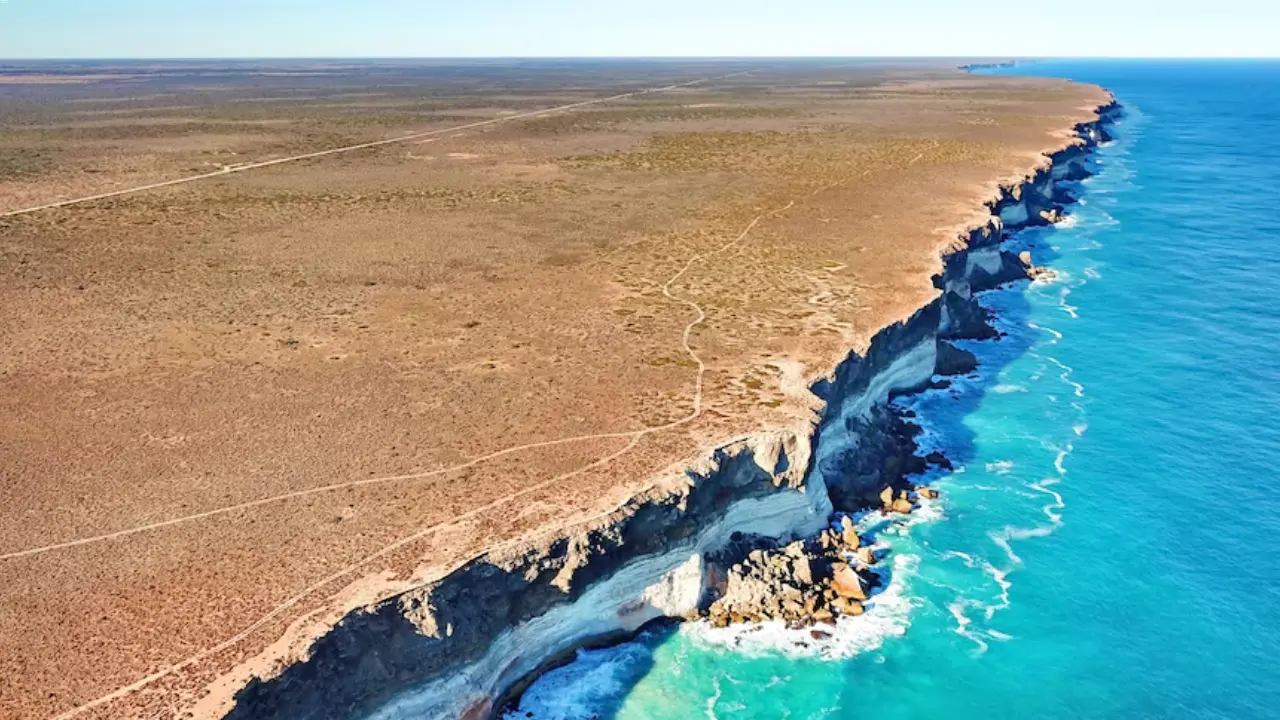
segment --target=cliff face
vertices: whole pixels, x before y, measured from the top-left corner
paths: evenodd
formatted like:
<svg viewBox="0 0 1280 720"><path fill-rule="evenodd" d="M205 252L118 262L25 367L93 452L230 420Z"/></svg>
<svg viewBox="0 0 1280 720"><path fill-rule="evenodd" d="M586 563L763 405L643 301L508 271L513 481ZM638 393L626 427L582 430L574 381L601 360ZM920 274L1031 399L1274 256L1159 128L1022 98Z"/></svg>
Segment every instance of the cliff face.
<svg viewBox="0 0 1280 720"><path fill-rule="evenodd" d="M899 419L886 407L890 395L927 386L935 375L966 370L973 361L946 341L961 337L988 337L993 333L974 293L1026 275L1026 265L999 247L1006 230L1056 220L1058 205L1069 200L1057 183L1086 176L1088 149L1109 138L1104 127L1118 110L1114 103L1099 109L1098 120L1078 126L1075 140L1020 183L1002 189L986 224L970 231L934 280L941 295L907 320L877 333L865 356L850 355L831 376L811 389L827 405L816 425L761 434L719 449L702 467L635 497L605 519L519 553L479 557L431 586L416 589L352 613L314 644L308 657L271 680L256 680L239 692L230 718L448 717L487 718L541 670L583 645L626 637L654 618L688 616L705 603L710 580L706 557L723 552L738 533L785 539L813 535L827 526L832 509L854 509L874 504L885 485L900 487L919 461Z"/></svg>

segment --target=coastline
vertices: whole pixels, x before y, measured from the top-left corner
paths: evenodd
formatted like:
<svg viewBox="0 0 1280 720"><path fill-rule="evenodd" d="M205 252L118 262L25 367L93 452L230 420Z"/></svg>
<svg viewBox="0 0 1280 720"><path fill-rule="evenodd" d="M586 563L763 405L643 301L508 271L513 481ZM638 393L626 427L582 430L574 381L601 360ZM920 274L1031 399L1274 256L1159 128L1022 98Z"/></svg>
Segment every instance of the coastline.
<svg viewBox="0 0 1280 720"><path fill-rule="evenodd" d="M935 374L955 374L970 362L947 341L991 333L973 293L1027 275L1027 265L998 247L1004 231L1049 222L1045 214L1064 200L1054 189L1057 180L1077 179L1089 149L1107 138L1105 127L1118 109L1114 101L1096 108L1094 121L1078 124L1058 149L1044 156L1020 181L1001 185L986 206L986 220L965 229L941 254L942 271L933 279L939 295L908 318L878 331L864 356L851 354L811 390L822 410L812 424L758 434L723 445L691 469L670 475L604 517L538 544L494 550L459 567L434 584L405 591L370 608L352 612L313 645L307 658L268 680L255 680L238 692L230 717L330 717L364 714L389 718L412 712L425 716L491 717L533 679L581 647L610 644L632 636L648 623L692 614L702 603L707 583L706 554L723 548L737 532L782 538L807 536L826 526L832 509L860 509L886 485L902 487L915 444L897 432L885 402L893 395L928 387Z"/></svg>

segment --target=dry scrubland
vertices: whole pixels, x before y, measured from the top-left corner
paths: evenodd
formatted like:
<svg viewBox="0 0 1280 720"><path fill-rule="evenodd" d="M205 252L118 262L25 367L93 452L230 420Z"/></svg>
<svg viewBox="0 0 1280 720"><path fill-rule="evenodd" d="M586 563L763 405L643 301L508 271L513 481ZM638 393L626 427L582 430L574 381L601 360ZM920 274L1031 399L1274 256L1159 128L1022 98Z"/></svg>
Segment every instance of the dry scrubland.
<svg viewBox="0 0 1280 720"><path fill-rule="evenodd" d="M211 170L223 166L439 128L751 68L751 74L546 116L237 174L142 194L0 219L0 601L0 717L37 718L71 710L158 672L154 682L85 711L82 717L168 717L194 705L218 677L265 652L293 622L433 576L482 549L608 510L656 476L722 442L812 412L803 385L930 298L939 250L977 216L997 181L1019 175L1103 98L1097 88L1022 79L968 77L945 67L776 62L769 64L599 64L42 68L0 84L0 211ZM205 517L44 552L21 552L212 511ZM220 508L358 479L370 481L224 512ZM685 331L704 367L700 413L694 414L699 365L681 345Z"/></svg>

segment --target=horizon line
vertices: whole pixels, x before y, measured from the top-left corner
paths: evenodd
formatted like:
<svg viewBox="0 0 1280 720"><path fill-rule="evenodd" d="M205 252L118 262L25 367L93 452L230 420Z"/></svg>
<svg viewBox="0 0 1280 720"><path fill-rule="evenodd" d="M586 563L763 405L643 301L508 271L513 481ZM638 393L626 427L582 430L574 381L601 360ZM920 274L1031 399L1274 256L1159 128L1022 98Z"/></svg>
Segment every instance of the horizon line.
<svg viewBox="0 0 1280 720"><path fill-rule="evenodd" d="M980 55L958 54L920 55L813 55L455 55L443 56L421 55L242 55L174 56L50 56L0 57L0 62L173 61L325 60L332 61L426 60L437 61L466 60L493 60L504 61L527 60L695 60L715 61L756 60L860 59L867 60L958 60L1010 62L1056 60L1280 60L1280 55Z"/></svg>

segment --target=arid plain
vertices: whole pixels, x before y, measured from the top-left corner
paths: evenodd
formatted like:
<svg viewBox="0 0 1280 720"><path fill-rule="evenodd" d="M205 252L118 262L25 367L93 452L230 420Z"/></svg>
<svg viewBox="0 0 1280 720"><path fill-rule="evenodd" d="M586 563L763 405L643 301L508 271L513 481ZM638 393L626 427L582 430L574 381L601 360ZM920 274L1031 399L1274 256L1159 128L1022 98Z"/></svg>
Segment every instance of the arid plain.
<svg viewBox="0 0 1280 720"><path fill-rule="evenodd" d="M1020 178L1106 99L1098 88L1056 81L970 76L950 67L866 62L620 62L142 65L0 67L0 213L194 175L222 173L193 183L0 217L0 717L164 717L216 713L227 684L305 648L306 626L324 627L348 608L437 576L466 557L610 510L662 473L684 466L725 441L811 415L815 400L804 389L883 326L905 317L932 297L940 253L967 225L984 220L998 183ZM232 173L247 164L388 139L394 142Z"/></svg>

